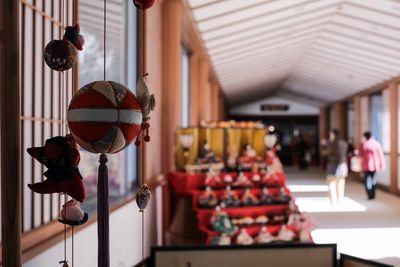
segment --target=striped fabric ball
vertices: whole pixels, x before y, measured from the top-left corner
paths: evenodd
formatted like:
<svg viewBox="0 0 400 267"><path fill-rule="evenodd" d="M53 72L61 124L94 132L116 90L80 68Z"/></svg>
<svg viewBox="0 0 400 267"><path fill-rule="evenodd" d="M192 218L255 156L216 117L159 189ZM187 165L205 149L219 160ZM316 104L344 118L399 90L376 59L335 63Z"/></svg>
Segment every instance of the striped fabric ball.
<svg viewBox="0 0 400 267"><path fill-rule="evenodd" d="M78 144L87 150L93 153L115 153L120 151L130 144L136 138L139 133L141 128L142 118L141 108L139 103L133 93L128 90L125 86L113 81L96 81L83 86L72 99L70 103L67 115L68 124L71 132Z"/></svg>

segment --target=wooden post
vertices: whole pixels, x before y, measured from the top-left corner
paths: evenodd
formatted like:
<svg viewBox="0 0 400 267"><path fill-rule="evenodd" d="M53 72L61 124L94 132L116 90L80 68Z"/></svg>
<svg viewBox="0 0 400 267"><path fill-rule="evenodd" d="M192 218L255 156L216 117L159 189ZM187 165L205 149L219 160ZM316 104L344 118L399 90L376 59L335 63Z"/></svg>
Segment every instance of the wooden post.
<svg viewBox="0 0 400 267"><path fill-rule="evenodd" d="M390 189L389 187L390 192L394 193L398 193L398 85L397 81L393 81L389 84L390 122L390 164L391 168L390 173Z"/></svg>
<svg viewBox="0 0 400 267"><path fill-rule="evenodd" d="M324 107L326 108L320 108L319 119L319 138L322 139L326 139L328 138L329 126L329 115L328 108Z"/></svg>
<svg viewBox="0 0 400 267"><path fill-rule="evenodd" d="M180 0L170 0L162 2L162 92L162 121L162 147L161 151L163 160L162 170L164 174L174 169L174 133L177 127L181 125L182 106L181 101L182 92L181 87L181 49L182 13L182 4ZM165 186L163 192L163 234L170 228L170 197L168 187Z"/></svg>
<svg viewBox="0 0 400 267"><path fill-rule="evenodd" d="M347 129L347 103L345 102L338 102L333 105L333 120L332 124L333 128L337 128L340 132L341 136L344 140L347 140L347 134L348 136Z"/></svg>
<svg viewBox="0 0 400 267"><path fill-rule="evenodd" d="M1 201L2 223L2 266L13 267L17 267L21 266L21 188L20 165L20 103L19 58L19 21L18 17L19 7L19 1L0 1L0 73L1 129Z"/></svg>
<svg viewBox="0 0 400 267"><path fill-rule="evenodd" d="M209 80L209 66L207 60L203 59L201 59L199 63L199 85L200 95L199 99L200 103L200 115L202 120L211 120L211 92Z"/></svg>
<svg viewBox="0 0 400 267"><path fill-rule="evenodd" d="M357 96L354 97L354 123L355 121L354 130L354 144L357 148L360 145L361 141L362 132L361 131L361 97L357 95Z"/></svg>

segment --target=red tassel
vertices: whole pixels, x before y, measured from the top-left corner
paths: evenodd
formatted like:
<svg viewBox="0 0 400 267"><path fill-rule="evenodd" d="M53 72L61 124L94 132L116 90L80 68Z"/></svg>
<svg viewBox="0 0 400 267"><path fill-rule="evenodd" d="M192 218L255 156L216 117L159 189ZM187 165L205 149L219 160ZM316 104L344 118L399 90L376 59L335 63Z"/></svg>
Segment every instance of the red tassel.
<svg viewBox="0 0 400 267"><path fill-rule="evenodd" d="M137 146L140 146L141 145L141 141L137 139L135 142L136 147Z"/></svg>
<svg viewBox="0 0 400 267"><path fill-rule="evenodd" d="M145 142L149 142L150 141L149 130L150 124L148 123L144 123L146 124L142 124L142 128L144 128L146 135L144 136L144 140Z"/></svg>

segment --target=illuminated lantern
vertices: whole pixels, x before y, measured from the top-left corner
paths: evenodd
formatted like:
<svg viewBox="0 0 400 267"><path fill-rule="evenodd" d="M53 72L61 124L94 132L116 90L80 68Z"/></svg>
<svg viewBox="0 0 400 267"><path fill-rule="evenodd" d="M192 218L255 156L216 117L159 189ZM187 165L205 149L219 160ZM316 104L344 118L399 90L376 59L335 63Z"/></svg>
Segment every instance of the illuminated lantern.
<svg viewBox="0 0 400 267"><path fill-rule="evenodd" d="M155 1L156 0L133 0L134 5L139 9L147 9L153 6L153 5Z"/></svg>
<svg viewBox="0 0 400 267"><path fill-rule="evenodd" d="M64 71L69 69L73 67L77 60L77 51L74 45L70 41L66 40L52 40L46 45L44 52L44 59L47 65L52 69L58 71Z"/></svg>
<svg viewBox="0 0 400 267"><path fill-rule="evenodd" d="M123 85L113 81L96 81L83 86L72 99L69 106L67 117L69 128L77 143L85 149L93 153L115 153L122 150L132 142L137 136L141 130L142 118L141 106L132 92Z"/></svg>

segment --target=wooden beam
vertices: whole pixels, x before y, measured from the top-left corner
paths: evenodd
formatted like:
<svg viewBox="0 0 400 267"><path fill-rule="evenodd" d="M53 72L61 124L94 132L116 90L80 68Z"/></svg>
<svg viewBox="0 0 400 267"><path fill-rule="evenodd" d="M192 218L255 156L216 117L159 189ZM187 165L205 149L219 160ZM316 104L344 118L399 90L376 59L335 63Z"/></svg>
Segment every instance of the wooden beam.
<svg viewBox="0 0 400 267"><path fill-rule="evenodd" d="M389 89L390 121L390 164L391 168L390 173L390 192L394 193L398 193L398 81L392 81L389 85Z"/></svg>
<svg viewBox="0 0 400 267"><path fill-rule="evenodd" d="M1 121L1 132L0 136L1 144L1 201L2 223L2 266L13 267L17 267L21 266L21 198L20 153L21 149L20 144L20 95L19 60L19 1L0 1L0 63L0 97L1 109L0 113Z"/></svg>
<svg viewBox="0 0 400 267"><path fill-rule="evenodd" d="M348 136L347 129L347 102L338 102L333 105L333 119L332 126L340 131L341 137L345 140L347 140L347 134Z"/></svg>

